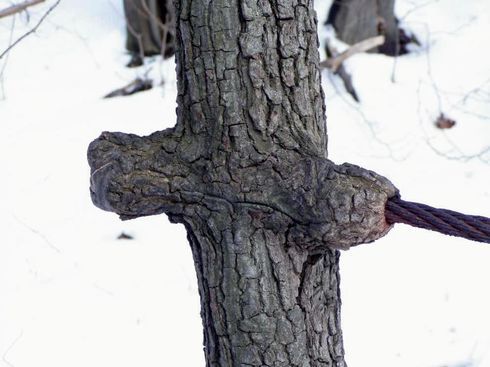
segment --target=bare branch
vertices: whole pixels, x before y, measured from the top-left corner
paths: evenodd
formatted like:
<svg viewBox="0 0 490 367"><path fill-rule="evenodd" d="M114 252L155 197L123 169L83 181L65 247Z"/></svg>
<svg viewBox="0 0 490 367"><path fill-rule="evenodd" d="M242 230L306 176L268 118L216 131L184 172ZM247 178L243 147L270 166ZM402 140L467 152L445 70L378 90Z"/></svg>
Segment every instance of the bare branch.
<svg viewBox="0 0 490 367"><path fill-rule="evenodd" d="M332 72L340 77L344 84L346 90L353 98L356 102L360 102L359 98L352 82L351 76L346 70L343 64L339 64L338 68ZM332 47L327 43L326 46L326 54L329 59L335 59L339 54L336 49Z"/></svg>
<svg viewBox="0 0 490 367"><path fill-rule="evenodd" d="M385 37L382 35L369 38L355 44L350 47L345 51L341 53L337 56L333 58L328 59L320 63L320 67L329 69L335 72L346 59L357 53L364 52L373 48L382 45L385 41Z"/></svg>
<svg viewBox="0 0 490 367"><path fill-rule="evenodd" d="M2 10L0 10L0 18L1 18L13 15L18 13L28 8L29 7L39 4L45 1L46 0L27 0L25 2L13 5Z"/></svg>
<svg viewBox="0 0 490 367"><path fill-rule="evenodd" d="M4 51L0 54L0 59L1 59L10 52L10 50L14 47L24 39L35 32L51 12L58 6L61 1L62 0L57 0L46 12L40 19L36 25L30 30L24 34L20 37L14 42Z"/></svg>

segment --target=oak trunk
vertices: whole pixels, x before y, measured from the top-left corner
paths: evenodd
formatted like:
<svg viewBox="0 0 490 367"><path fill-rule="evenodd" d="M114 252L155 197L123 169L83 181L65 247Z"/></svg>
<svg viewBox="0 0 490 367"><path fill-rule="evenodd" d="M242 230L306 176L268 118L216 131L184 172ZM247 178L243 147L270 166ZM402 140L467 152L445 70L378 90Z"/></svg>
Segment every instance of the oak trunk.
<svg viewBox="0 0 490 367"><path fill-rule="evenodd" d="M92 169L91 184L92 200L100 208L118 213L123 219L165 213L174 221L185 225L193 254L199 287L204 334L204 350L207 366L345 366L340 320L339 249L375 240L390 229L384 218L384 206L387 198L396 194L396 189L385 179L371 172L349 164L338 166L328 160L324 97L320 81L316 15L311 1L281 0L183 0L176 2L178 103L176 127L144 137L120 133L104 133L90 145L88 155Z"/></svg>

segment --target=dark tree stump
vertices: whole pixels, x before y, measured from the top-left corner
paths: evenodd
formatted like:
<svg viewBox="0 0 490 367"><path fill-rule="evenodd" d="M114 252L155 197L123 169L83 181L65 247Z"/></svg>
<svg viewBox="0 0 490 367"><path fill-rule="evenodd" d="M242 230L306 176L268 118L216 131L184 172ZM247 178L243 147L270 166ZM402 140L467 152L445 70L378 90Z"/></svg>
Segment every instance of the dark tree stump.
<svg viewBox="0 0 490 367"><path fill-rule="evenodd" d="M332 24L335 29L339 39L351 45L371 37L382 34L386 38L385 43L372 51L381 53L392 56L396 56L400 54L400 38L399 34L398 23L394 13L394 4L395 0L335 0L330 9L327 20L327 24Z"/></svg>
<svg viewBox="0 0 490 367"><path fill-rule="evenodd" d="M172 0L124 0L124 8L126 19L127 28L126 47L129 52L137 57L151 56L160 54L166 58L172 56L175 52L175 12Z"/></svg>

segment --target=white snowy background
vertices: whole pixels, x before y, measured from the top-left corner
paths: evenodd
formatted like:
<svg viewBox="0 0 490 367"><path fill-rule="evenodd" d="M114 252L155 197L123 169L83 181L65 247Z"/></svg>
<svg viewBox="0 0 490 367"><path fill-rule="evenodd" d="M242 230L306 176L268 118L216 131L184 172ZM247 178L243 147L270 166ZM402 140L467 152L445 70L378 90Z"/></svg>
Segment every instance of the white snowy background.
<svg viewBox="0 0 490 367"><path fill-rule="evenodd" d="M164 215L122 222L113 214L104 212L91 205L86 148L103 130L145 134L174 125L176 96L174 60L153 59L137 70L125 68L124 23L121 0L62 0L37 30L0 59L0 367L204 366L198 294L191 255L182 226L170 224ZM355 104L338 79L324 72L329 134L329 158L339 163L346 161L364 166L390 178L405 199L490 217L490 22L489 0L396 0L396 11L404 26L414 32L422 44L410 54L396 59L374 54L358 54L345 62L362 102ZM412 228L398 224L384 239L343 253L341 260L344 341L348 366L453 367L490 367L490 246ZM0 19L0 53L36 23L55 2L51 0L15 17ZM105 94L147 73L160 85L149 91L129 97L102 99ZM449 130L436 129L433 123L441 111L458 122ZM323 1L317 6L321 25L331 1ZM122 231L133 236L135 240L117 240ZM9 0L0 0L0 10L13 3ZM320 40L327 33L320 27Z"/></svg>

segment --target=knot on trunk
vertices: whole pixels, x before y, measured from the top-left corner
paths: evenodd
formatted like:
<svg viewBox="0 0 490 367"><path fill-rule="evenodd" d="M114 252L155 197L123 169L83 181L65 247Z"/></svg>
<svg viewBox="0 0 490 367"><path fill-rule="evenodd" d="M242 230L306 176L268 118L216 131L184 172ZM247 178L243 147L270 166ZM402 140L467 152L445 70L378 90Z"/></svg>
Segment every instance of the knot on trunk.
<svg viewBox="0 0 490 367"><path fill-rule="evenodd" d="M102 209L119 214L122 219L165 213L178 221L183 221L186 213L195 212L197 207L205 207L216 212L218 207L226 208L221 215L227 216L245 206L258 208L267 214L263 217L264 226L287 226L289 239L311 253L319 253L328 248L347 249L351 246L374 241L387 233L391 226L385 221L385 201L398 194L396 189L385 177L351 164L336 165L327 159L310 157L286 164L272 156L254 165L243 167L233 166L225 162L232 162L231 153L229 159L200 158L192 163L181 158L184 153L179 137L174 136L173 131L168 130L145 137L120 133L104 133L89 146L88 157L91 168L91 194L94 204ZM274 224L277 213L288 220L279 220Z"/></svg>
<svg viewBox="0 0 490 367"><path fill-rule="evenodd" d="M297 175L289 180L297 183L301 181L298 176L303 177L304 186L292 187L292 195L289 200L295 211L299 216L301 224L293 227L290 232L291 239L305 247L313 254L321 252L325 246L338 249L347 250L352 246L371 242L385 235L393 227L385 220L385 206L388 199L399 194L398 191L388 179L373 172L351 164L334 165L331 161L322 159L315 162L316 168L312 170L312 161L307 161L302 166L306 171L299 173L301 168L297 167Z"/></svg>

